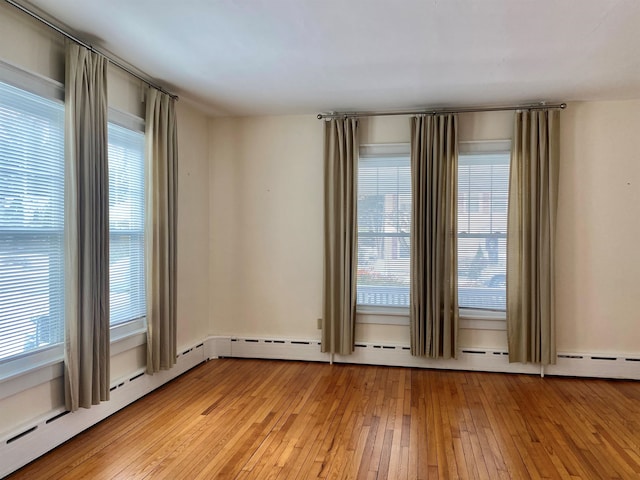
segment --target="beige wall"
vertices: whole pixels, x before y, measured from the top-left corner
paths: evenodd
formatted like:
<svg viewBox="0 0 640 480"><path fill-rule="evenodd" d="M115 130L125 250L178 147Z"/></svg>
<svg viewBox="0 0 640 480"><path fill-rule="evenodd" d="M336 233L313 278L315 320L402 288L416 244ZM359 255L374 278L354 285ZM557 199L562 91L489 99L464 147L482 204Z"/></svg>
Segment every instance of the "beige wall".
<svg viewBox="0 0 640 480"><path fill-rule="evenodd" d="M558 349L581 352L640 353L640 323L637 316L640 311L639 281L640 267L640 146L638 138L640 130L640 101L622 101L618 102L592 102L571 104L561 117L561 161L557 245L557 287Z"/></svg>
<svg viewBox="0 0 640 480"><path fill-rule="evenodd" d="M178 348L190 347L204 339L208 331L209 285L208 239L209 229L209 197L208 118L195 107L184 100L177 104L179 164L178 266ZM64 43L60 35L34 21L2 1L0 5L0 59L28 71L60 82L64 81ZM9 431L62 405L63 393L61 379L56 379L0 400L0 433ZM111 65L108 72L108 99L111 107L143 118L142 83ZM143 346L113 356L111 366L112 380L128 375L145 365L145 347Z"/></svg>
<svg viewBox="0 0 640 480"><path fill-rule="evenodd" d="M310 115L214 119L210 124L211 293L210 334L267 336L290 338L319 339L316 320L322 313L322 123ZM636 276L640 270L640 221L634 210L640 203L640 150L635 137L640 129L640 102L594 102L572 104L561 116L562 160L558 219L557 300L557 345L560 352L609 353L640 353L640 333L633 312L640 310ZM460 115L460 141L509 139L512 131L512 112ZM377 117L361 121L361 143L389 143L410 141L407 117ZM403 326L358 324L356 334L358 341L409 342L408 328ZM464 347L505 348L505 331L462 330L460 344Z"/></svg>
<svg viewBox="0 0 640 480"><path fill-rule="evenodd" d="M64 42L62 36L50 29L43 27L30 17L20 12L14 7L3 1L0 5L0 60L7 62L28 71L60 82L64 82Z"/></svg>
<svg viewBox="0 0 640 480"><path fill-rule="evenodd" d="M178 265L177 308L178 324L177 339L178 347L189 347L203 341L208 331L209 316L208 318L210 289L209 280L208 243L209 227L209 191L208 118L186 101L180 100L177 107L179 167L178 180L178 242L177 261Z"/></svg>
<svg viewBox="0 0 640 480"><path fill-rule="evenodd" d="M285 334L290 338L319 338L315 320L321 313L322 267L322 138L316 131L321 127L312 115L211 120L210 126L211 276L211 333L268 336Z"/></svg>

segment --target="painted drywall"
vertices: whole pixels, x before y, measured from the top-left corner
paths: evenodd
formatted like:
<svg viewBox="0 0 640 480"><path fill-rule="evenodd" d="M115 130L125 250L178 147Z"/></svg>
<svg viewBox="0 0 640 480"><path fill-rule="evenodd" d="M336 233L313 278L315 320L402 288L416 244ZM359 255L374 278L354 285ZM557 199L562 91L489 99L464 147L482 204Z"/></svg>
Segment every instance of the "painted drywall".
<svg viewBox="0 0 640 480"><path fill-rule="evenodd" d="M146 91L146 85L139 80L133 77L109 62L108 67L108 73L107 94L109 107L117 110L121 112L125 112L140 118L145 118L145 110L144 95Z"/></svg>
<svg viewBox="0 0 640 480"><path fill-rule="evenodd" d="M213 119L210 124L210 196L211 334L319 339L316 320L322 313L322 123L310 115ZM561 114L561 160L557 242L557 347L560 352L640 354L640 329L634 313L640 310L636 278L640 268L640 252L636 244L640 234L640 222L633 212L640 199L640 148L635 138L640 126L639 101L574 103ZM508 112L459 115L459 141L510 139L514 114ZM405 117L376 117L361 121L361 143L409 142L409 120ZM407 344L409 337L407 326L360 324L356 329L357 341ZM461 347L506 348L506 331L464 330L459 334Z"/></svg>
<svg viewBox="0 0 640 480"><path fill-rule="evenodd" d="M561 117L561 157L557 241L557 347L567 351L640 354L640 299L638 281L640 270L640 144L637 139L640 128L640 100L633 101L591 102L570 104Z"/></svg>
<svg viewBox="0 0 640 480"><path fill-rule="evenodd" d="M210 185L211 213L211 333L266 335L281 335L285 333L291 338L319 338L315 323L321 312L322 270L322 136L315 130L321 127L311 115L261 118L212 119L210 128L211 180Z"/></svg>
<svg viewBox="0 0 640 480"><path fill-rule="evenodd" d="M1 60L28 71L59 82L63 82L65 73L64 66L64 41L62 36L50 29L44 27L36 21L5 2L0 2L0 56Z"/></svg>
<svg viewBox="0 0 640 480"><path fill-rule="evenodd" d="M178 190L177 313L178 319L177 342L179 348L192 346L205 338L208 330L209 288L208 240L209 230L209 180L208 137L208 118L186 101L179 101L176 107L178 127L178 151L179 155L178 176Z"/></svg>
<svg viewBox="0 0 640 480"><path fill-rule="evenodd" d="M41 384L18 394L5 398L0 401L0 435L7 433L17 433L21 431L23 426L26 427L55 409L64 405L64 388L62 376L49 382Z"/></svg>
<svg viewBox="0 0 640 480"><path fill-rule="evenodd" d="M146 344L138 347L131 349L116 355L111 354L110 373L111 384L129 377L133 371L145 368L146 364Z"/></svg>
<svg viewBox="0 0 640 480"><path fill-rule="evenodd" d="M178 327L177 338L179 349L190 347L204 339L208 331L209 285L208 239L209 231L209 193L208 118L188 101L180 101L177 106L179 167L178 182ZM2 1L0 5L0 59L20 68L60 82L64 81L64 42L60 36ZM7 397L0 400L0 434L14 431L63 404L62 380L58 378ZM144 116L141 82L111 65L108 70L108 94L109 106L136 116ZM112 381L121 378L144 367L146 359L144 345L113 356L111 366Z"/></svg>

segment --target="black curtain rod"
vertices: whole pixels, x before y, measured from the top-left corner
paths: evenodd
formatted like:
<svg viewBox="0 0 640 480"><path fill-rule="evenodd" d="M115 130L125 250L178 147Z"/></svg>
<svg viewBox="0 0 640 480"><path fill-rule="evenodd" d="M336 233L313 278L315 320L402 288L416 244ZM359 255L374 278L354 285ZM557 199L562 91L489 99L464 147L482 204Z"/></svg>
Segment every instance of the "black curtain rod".
<svg viewBox="0 0 640 480"><path fill-rule="evenodd" d="M565 109L568 105L565 103L549 104L542 102L534 104L510 105L498 106L449 108L427 108L423 109L390 111L348 112L341 112L321 113L317 115L317 119L348 118L361 117L384 116L419 115L433 115L442 114L465 113L502 111L529 110L552 109Z"/></svg>
<svg viewBox="0 0 640 480"><path fill-rule="evenodd" d="M176 101L180 98L176 95L171 93L151 81L147 78L133 71L112 57L96 49L92 46L52 23L39 15L13 0L6 0L4 1L59 33L68 39L86 48L107 58L111 64L122 70L159 91L168 95Z"/></svg>

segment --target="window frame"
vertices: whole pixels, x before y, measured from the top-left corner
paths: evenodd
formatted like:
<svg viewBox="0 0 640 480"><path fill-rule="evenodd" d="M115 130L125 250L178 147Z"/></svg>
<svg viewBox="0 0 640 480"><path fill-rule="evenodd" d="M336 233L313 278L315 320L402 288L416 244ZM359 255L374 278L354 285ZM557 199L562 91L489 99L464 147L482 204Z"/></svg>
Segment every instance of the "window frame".
<svg viewBox="0 0 640 480"><path fill-rule="evenodd" d="M0 81L4 83L32 94L64 105L64 87L62 83L22 69L4 61L0 60ZM45 368L62 361L64 350L64 341L55 345L21 353L0 361L0 385L7 381L30 371Z"/></svg>
<svg viewBox="0 0 640 480"><path fill-rule="evenodd" d="M464 307L459 307L460 328L484 330L506 330L506 311L487 310ZM471 154L498 154L511 153L511 139L505 140L486 140L464 141L459 142L458 147L458 155Z"/></svg>
<svg viewBox="0 0 640 480"><path fill-rule="evenodd" d="M63 374L64 342L50 347L24 353L0 362L0 400L47 382L60 378ZM0 60L0 81L42 97L58 101L64 105L64 84ZM140 346L146 344L146 318L140 318L110 326L111 357ZM109 107L108 121L120 126L145 133L145 123L143 118Z"/></svg>
<svg viewBox="0 0 640 480"><path fill-rule="evenodd" d="M130 335L136 335L146 329L146 311L144 316L112 324L110 318L110 323L111 343L121 340ZM116 125L125 129L141 133L145 136L145 120L135 115L124 112L110 107L108 113L108 123ZM143 162L145 157L146 139L143 151ZM145 232L143 226L143 242ZM146 252L144 252L145 260L146 262Z"/></svg>
<svg viewBox="0 0 640 480"><path fill-rule="evenodd" d="M356 323L369 324L398 325L409 325L409 307L360 304L356 304ZM409 160L410 165L411 151L411 147L410 143L403 142L398 143L362 144L359 148L358 165L362 156L367 157L378 157L383 158L387 156L406 156ZM356 174L356 192L358 186Z"/></svg>
<svg viewBox="0 0 640 480"><path fill-rule="evenodd" d="M356 304L356 323L363 324L393 325L398 326L409 326L409 307L403 307L362 305ZM506 312L491 311L465 308L459 308L459 328L464 329L506 331ZM497 153L510 152L511 146L511 139L504 140L487 140L465 141L459 142L459 153ZM387 143L385 144L364 144L360 146L359 156L364 152L370 155L389 155L410 154L410 143Z"/></svg>

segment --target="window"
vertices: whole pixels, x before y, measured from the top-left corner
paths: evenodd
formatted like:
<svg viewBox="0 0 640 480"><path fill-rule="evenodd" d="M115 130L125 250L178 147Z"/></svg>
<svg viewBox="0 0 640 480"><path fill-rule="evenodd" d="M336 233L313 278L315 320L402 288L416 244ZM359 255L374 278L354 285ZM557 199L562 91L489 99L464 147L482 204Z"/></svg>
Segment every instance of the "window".
<svg viewBox="0 0 640 480"><path fill-rule="evenodd" d="M144 268L144 136L142 132L123 127L114 123L108 124L109 193L110 261L110 324L114 325L144 317L146 310Z"/></svg>
<svg viewBox="0 0 640 480"><path fill-rule="evenodd" d="M61 343L64 337L64 109L62 102L42 97L0 82L0 313L0 361L28 352L39 350Z"/></svg>
<svg viewBox="0 0 640 480"><path fill-rule="evenodd" d="M361 146L358 166L357 193L357 218L358 226L357 305L409 307L410 263L411 187L411 179L409 145L374 145L376 146Z"/></svg>
<svg viewBox="0 0 640 480"><path fill-rule="evenodd" d="M510 161L509 142L476 142L461 144L458 167L458 279L459 307L468 309L506 311L506 243L509 169Z"/></svg>

